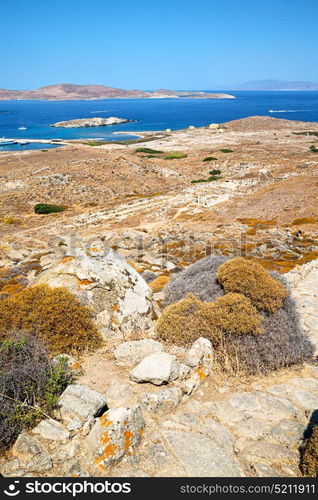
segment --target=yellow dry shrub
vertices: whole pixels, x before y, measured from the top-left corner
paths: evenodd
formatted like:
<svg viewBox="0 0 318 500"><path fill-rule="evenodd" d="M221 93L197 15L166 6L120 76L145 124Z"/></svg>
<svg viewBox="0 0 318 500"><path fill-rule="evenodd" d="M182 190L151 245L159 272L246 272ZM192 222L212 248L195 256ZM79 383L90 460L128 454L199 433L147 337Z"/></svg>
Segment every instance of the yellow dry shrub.
<svg viewBox="0 0 318 500"><path fill-rule="evenodd" d="M204 302L199 299L194 295L190 293L183 299L170 305L164 310L157 323L157 328L159 336L163 339L181 345L186 345L192 342L201 336L209 339L216 346L225 334L252 334L256 335L262 333L261 323L263 318L257 311L251 303L249 299L240 294L231 293L217 299L214 303Z"/></svg>
<svg viewBox="0 0 318 500"><path fill-rule="evenodd" d="M305 444L302 454L301 459L301 468L304 476L313 477L318 477L318 424L316 424L313 429L311 435Z"/></svg>
<svg viewBox="0 0 318 500"><path fill-rule="evenodd" d="M236 257L220 265L216 274L216 278L223 285L225 292L230 292L241 293L250 299L254 306L261 310L273 313L279 309L283 304L284 299L287 297L287 291L283 284L270 276L266 270L259 264L255 262L247 260L241 257Z"/></svg>
<svg viewBox="0 0 318 500"><path fill-rule="evenodd" d="M102 342L92 318L90 310L80 302L77 298L64 287L52 288L46 285L37 285L23 290L18 293L0 300L0 340L7 338L14 332L21 331L37 335L45 343L52 354L68 352L75 349L81 351L87 348L95 348Z"/></svg>

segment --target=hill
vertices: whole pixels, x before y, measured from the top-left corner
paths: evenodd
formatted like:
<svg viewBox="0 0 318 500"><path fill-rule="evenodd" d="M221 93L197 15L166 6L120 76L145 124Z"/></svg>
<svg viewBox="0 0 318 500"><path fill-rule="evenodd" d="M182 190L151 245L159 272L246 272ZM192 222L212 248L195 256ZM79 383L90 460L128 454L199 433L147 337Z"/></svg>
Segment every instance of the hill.
<svg viewBox="0 0 318 500"><path fill-rule="evenodd" d="M281 80L267 79L269 80L250 81L242 84L222 85L218 87L221 90L318 90L318 83L305 81L285 81Z"/></svg>
<svg viewBox="0 0 318 500"><path fill-rule="evenodd" d="M0 100L95 100L113 98L176 98L180 97L187 98L235 98L226 94L218 93L216 94L200 92L179 92L167 90L146 91L138 90L128 90L100 85L87 85L65 84L55 84L32 90L14 90L0 89Z"/></svg>

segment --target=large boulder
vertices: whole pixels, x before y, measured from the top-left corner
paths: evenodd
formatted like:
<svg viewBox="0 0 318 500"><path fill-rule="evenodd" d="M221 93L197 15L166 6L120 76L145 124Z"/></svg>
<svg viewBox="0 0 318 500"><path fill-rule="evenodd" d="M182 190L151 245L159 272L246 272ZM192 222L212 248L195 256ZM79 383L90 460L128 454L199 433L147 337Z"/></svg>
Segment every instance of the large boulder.
<svg viewBox="0 0 318 500"><path fill-rule="evenodd" d="M113 465L127 453L133 453L140 442L144 427L144 422L140 405L135 406L114 408L103 414L96 422L86 439L86 446L93 456L95 465L106 470Z"/></svg>
<svg viewBox="0 0 318 500"><path fill-rule="evenodd" d="M134 366L142 361L142 359L155 353L163 351L163 345L160 343L152 339L143 339L138 341L131 341L125 342L121 344L115 349L114 354L116 360L116 364L123 366Z"/></svg>
<svg viewBox="0 0 318 500"><path fill-rule="evenodd" d="M176 356L162 352L158 352L145 358L136 366L130 372L130 378L134 381L139 383L148 382L157 385L166 384L178 378L180 374L180 364Z"/></svg>
<svg viewBox="0 0 318 500"><path fill-rule="evenodd" d="M79 298L83 304L87 305L92 309L96 323L104 338L116 336L125 340L138 337L155 337L155 330L153 321L157 316L157 307L152 297L152 292L142 277L128 263L124 258L109 248L101 241L87 242L78 239L66 251L66 255L54 263L37 277L33 284L46 284L52 287L65 287Z"/></svg>

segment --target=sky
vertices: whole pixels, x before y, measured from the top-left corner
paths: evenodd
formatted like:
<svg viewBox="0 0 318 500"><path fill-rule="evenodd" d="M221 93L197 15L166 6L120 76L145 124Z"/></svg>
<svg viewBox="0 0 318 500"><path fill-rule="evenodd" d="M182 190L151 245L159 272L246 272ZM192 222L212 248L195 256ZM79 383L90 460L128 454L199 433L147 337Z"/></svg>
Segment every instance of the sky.
<svg viewBox="0 0 318 500"><path fill-rule="evenodd" d="M188 0L84 0L28 0L16 0L12 2L3 2L0 11L0 88L15 89L30 89L57 83L98 84L130 89L217 89L218 85L265 79L318 81L317 49L318 45L318 0L312 0Z"/></svg>

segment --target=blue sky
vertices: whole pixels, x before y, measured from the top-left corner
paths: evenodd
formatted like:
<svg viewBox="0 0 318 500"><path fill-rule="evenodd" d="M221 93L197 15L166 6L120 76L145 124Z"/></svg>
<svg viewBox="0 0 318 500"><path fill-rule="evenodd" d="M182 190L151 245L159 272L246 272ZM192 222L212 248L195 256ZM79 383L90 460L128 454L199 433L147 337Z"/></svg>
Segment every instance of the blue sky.
<svg viewBox="0 0 318 500"><path fill-rule="evenodd" d="M318 81L317 49L318 45L318 0L217 0L161 0L157 1L145 0L57 0L49 2L45 0L16 1L12 2L2 2L0 16L0 42L1 50L0 73L0 88L28 89L55 83L103 84L117 87L149 89L161 88L182 89L214 89L218 84L237 83L253 80L273 78L277 79Z"/></svg>

